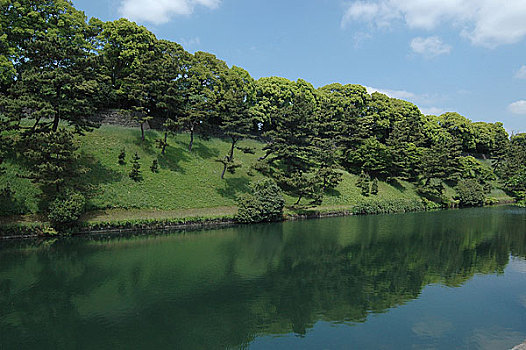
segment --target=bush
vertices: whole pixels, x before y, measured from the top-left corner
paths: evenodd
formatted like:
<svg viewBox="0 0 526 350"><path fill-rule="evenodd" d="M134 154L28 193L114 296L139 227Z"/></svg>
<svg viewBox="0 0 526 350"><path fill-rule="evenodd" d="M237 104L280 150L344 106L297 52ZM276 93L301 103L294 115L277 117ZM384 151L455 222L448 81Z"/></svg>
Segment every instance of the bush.
<svg viewBox="0 0 526 350"><path fill-rule="evenodd" d="M458 200L461 207L476 206L483 206L485 199L484 188L477 180L473 179L464 179L460 180L455 188L457 195Z"/></svg>
<svg viewBox="0 0 526 350"><path fill-rule="evenodd" d="M246 223L281 221L283 218L284 201L282 192L275 182L271 179L265 179L250 185L251 193L243 195L239 199L239 209L235 219L239 222Z"/></svg>
<svg viewBox="0 0 526 350"><path fill-rule="evenodd" d="M401 199L385 200L371 199L362 201L353 207L352 212L355 215L381 214L398 213L410 212L419 211L423 211L427 209L425 205L422 201L415 199L407 199L399 198Z"/></svg>
<svg viewBox="0 0 526 350"><path fill-rule="evenodd" d="M48 218L54 228L58 230L62 230L66 228L74 226L84 212L86 202L85 198L82 194L70 191L69 191L59 196L51 203L48 214Z"/></svg>
<svg viewBox="0 0 526 350"><path fill-rule="evenodd" d="M139 162L140 158L136 152L134 156L133 155L132 165L132 169L130 173L129 172L129 177L133 180L137 182L142 180L141 170L140 169L141 167Z"/></svg>

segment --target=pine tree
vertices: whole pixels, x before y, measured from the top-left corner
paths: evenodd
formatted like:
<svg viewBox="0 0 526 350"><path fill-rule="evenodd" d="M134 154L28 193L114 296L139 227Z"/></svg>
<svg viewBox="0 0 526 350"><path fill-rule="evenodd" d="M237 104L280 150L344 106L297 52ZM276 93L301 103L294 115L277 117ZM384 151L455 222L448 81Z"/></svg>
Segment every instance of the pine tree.
<svg viewBox="0 0 526 350"><path fill-rule="evenodd" d="M118 157L118 161L119 165L125 165L126 163L125 159L126 155L126 152L124 148L123 149L122 148Z"/></svg>
<svg viewBox="0 0 526 350"><path fill-rule="evenodd" d="M250 109L254 105L255 99L255 86L254 81L247 71L235 66L225 74L224 79L225 91L222 97L221 105L222 109L222 118L220 127L224 134L231 139L231 146L228 155L218 161L224 164L221 176L223 180L226 169L232 172L241 164L234 164L234 151L238 142L248 136L253 123Z"/></svg>
<svg viewBox="0 0 526 350"><path fill-rule="evenodd" d="M361 194L364 196L369 196L370 190L370 176L362 170L362 171L357 181L356 186L361 189Z"/></svg>
<svg viewBox="0 0 526 350"><path fill-rule="evenodd" d="M9 89L6 112L10 118L18 119L22 116L34 122L29 131L58 131L60 122L64 121L71 125L80 133L91 129L94 125L90 120L100 96L99 83L104 80L99 73L93 47L90 42L92 33L83 13L75 9L69 1L40 1L20 0L15 2L11 1L3 1L0 5L0 27L5 31L3 39L11 44L13 48L7 58L16 67L16 75Z"/></svg>
<svg viewBox="0 0 526 350"><path fill-rule="evenodd" d="M378 193L378 179L375 177L372 182L371 187L371 194L373 195L377 195Z"/></svg>
<svg viewBox="0 0 526 350"><path fill-rule="evenodd" d="M25 177L38 184L45 195L53 195L61 192L66 187L75 185L73 180L77 178L82 174L83 170L77 163L78 157L77 153L78 147L74 140L74 136L72 132L64 129L60 129L56 132L36 133L24 139L20 145L23 149L23 153L27 163L27 168L28 172Z"/></svg>
<svg viewBox="0 0 526 350"><path fill-rule="evenodd" d="M152 172L153 173L157 173L159 172L158 165L158 160L156 159L154 159L151 166L150 167L150 168Z"/></svg>
<svg viewBox="0 0 526 350"><path fill-rule="evenodd" d="M129 177L133 180L137 182L142 180L142 175L140 169L140 164L139 162L140 158L136 152L132 159L132 169L130 173L129 172Z"/></svg>

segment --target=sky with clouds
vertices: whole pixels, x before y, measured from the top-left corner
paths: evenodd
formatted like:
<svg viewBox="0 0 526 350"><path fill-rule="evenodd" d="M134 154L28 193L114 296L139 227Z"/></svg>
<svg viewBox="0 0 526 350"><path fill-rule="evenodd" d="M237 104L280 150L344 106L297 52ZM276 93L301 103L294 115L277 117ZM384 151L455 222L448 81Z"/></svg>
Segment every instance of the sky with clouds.
<svg viewBox="0 0 526 350"><path fill-rule="evenodd" d="M361 0L356 1L330 0L73 0L74 5L88 16L108 20L125 17L145 26L160 38L178 42L191 52L199 50L214 53L229 64L244 67L255 78L267 76L280 76L294 80L302 78L319 87L333 82L362 84L371 92L377 91L415 103L425 114L439 114L446 111L456 111L472 120L489 122L502 121L508 131L526 132L526 0Z"/></svg>

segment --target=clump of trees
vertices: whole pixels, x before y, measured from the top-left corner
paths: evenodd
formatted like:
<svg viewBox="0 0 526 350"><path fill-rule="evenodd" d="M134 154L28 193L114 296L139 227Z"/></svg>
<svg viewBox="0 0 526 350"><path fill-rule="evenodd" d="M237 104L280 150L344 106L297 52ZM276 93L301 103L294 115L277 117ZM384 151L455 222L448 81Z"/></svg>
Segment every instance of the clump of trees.
<svg viewBox="0 0 526 350"><path fill-rule="evenodd" d="M188 135L188 151L192 151L195 137L223 137L230 142L229 152L219 158L221 178L243 166L236 158L236 150L251 151L238 146L241 139L254 138L265 142L264 156L252 167L272 179L281 190L296 198L296 203L320 204L324 196L339 184L344 170L360 175L359 187L364 196L378 193L378 180L403 179L414 183L425 198L435 202L443 202L445 184L462 189L467 179L471 187L481 188L487 194L498 175L505 189L519 199L524 199L526 191L526 134L508 136L501 123L475 123L456 113L445 113L439 116L424 116L414 104L378 93L368 94L363 86L337 83L318 88L303 80L291 81L277 76L254 80L246 70L230 66L207 52L187 53L180 44L158 39L144 27L124 19L106 22L93 18L89 20L67 0L6 0L1 3L0 89L0 167L10 148L26 159L26 176L39 185L47 204L72 191L82 192L74 178L81 174L75 137L98 127L90 117L98 109L116 108L128 111L140 126L143 142L145 125L150 123L162 129L164 134L157 142L162 157L169 146L167 135L184 132ZM140 181L139 159L134 159L130 177ZM125 150L118 157L119 164L125 164ZM492 166L479 162L480 157L490 159ZM479 205L480 201L466 200L465 205ZM152 164L151 169L155 174L157 166Z"/></svg>

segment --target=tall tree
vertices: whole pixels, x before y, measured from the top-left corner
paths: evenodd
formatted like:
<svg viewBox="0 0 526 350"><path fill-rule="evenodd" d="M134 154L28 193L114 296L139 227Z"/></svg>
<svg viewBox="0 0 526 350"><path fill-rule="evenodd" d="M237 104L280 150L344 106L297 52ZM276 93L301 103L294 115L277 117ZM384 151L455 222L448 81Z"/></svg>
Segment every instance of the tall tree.
<svg viewBox="0 0 526 350"><path fill-rule="evenodd" d="M17 70L15 80L9 90L10 95L6 112L12 119L24 116L35 121L30 131L57 131L60 122L64 121L73 126L78 133L87 130L94 126L89 119L95 109L98 81L95 58L89 37L92 33L82 12L76 10L69 1L61 0L35 1L27 0L7 1L1 2L0 9L1 15L0 25L5 31L4 36L11 45L9 60Z"/></svg>
<svg viewBox="0 0 526 350"><path fill-rule="evenodd" d="M266 161L271 165L271 174L281 188L298 197L297 204L305 197L310 198L317 202L320 200L321 186L319 179L314 172L316 161L317 150L312 141L312 123L316 107L315 100L301 93L294 96L291 104L281 109L281 113L273 121L274 127L264 135L271 141L263 148L269 156Z"/></svg>
<svg viewBox="0 0 526 350"><path fill-rule="evenodd" d="M183 98L183 113L179 116L177 121L181 129L190 133L190 139L188 150L192 150L195 134L199 132L201 136L207 137L212 131L212 125L218 125L219 107L218 101L222 90L222 83L221 78L228 69L227 65L222 61L217 59L214 55L203 52L196 52L190 64L185 81L184 89L182 90Z"/></svg>
<svg viewBox="0 0 526 350"><path fill-rule="evenodd" d="M222 180L228 167L234 165L234 153L237 143L244 138L248 136L253 125L253 120L251 111L255 102L255 82L248 72L239 67L233 66L224 76L224 87L221 102L221 122L220 127L225 136L230 137L231 143L229 152L225 157L220 160L223 164L223 169L221 175Z"/></svg>

